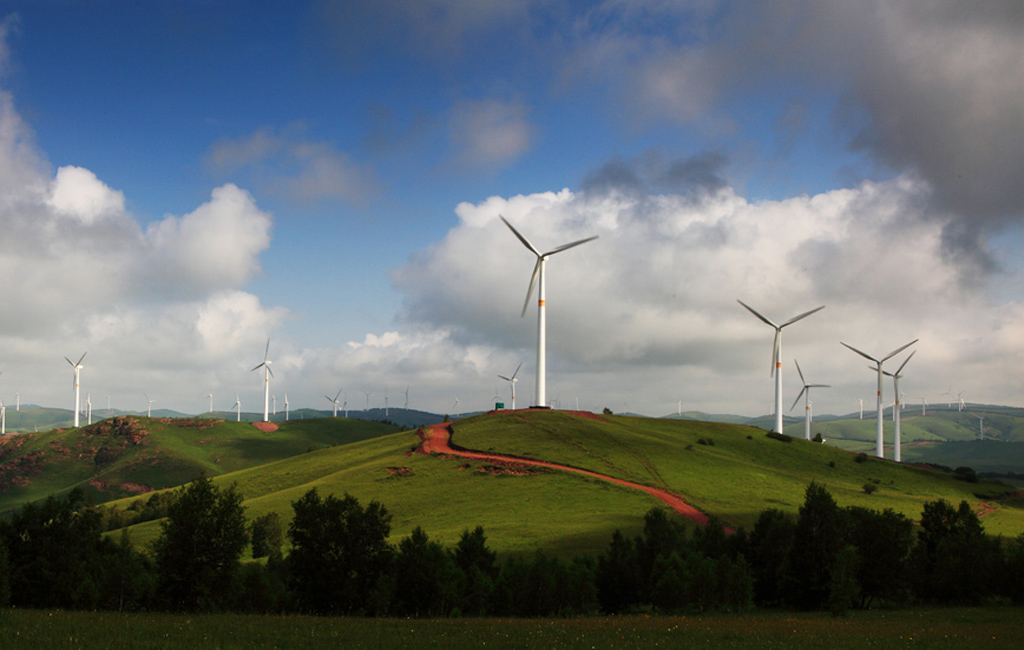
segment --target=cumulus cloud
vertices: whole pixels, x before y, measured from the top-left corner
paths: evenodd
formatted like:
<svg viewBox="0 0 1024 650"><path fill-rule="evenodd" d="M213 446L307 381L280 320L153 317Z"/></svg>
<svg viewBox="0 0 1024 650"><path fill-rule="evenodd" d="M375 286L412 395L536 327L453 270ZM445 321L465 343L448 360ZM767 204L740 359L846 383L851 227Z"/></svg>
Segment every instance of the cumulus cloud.
<svg viewBox="0 0 1024 650"><path fill-rule="evenodd" d="M939 384L965 382L950 369L967 358L967 351L949 354L956 346L989 349L974 338L997 334L1001 347L992 377L1013 376L1012 360L1024 354L1024 339L1012 340L1019 327L1019 304L1001 305L943 253L942 227L925 214L927 188L914 176L784 200L750 203L727 185L695 195L636 191L655 182L639 171L626 192L611 184L580 192L563 191L489 200L457 207L460 224L442 240L394 274L395 285L406 295L405 316L409 322L447 332L455 345L504 351L503 359L531 359L536 333L534 306L522 320L519 315L534 260L497 217L502 214L541 250L595 234L601 239L550 258L548 265L548 336L550 396L584 394L620 411L619 395L628 393L632 408L658 413L682 398L690 405L736 404L737 395L764 396L761 404L751 397L741 409L754 414L770 411L771 387L768 377L771 331L735 303L738 297L779 322L825 303L828 309L786 331L784 350L788 374L794 357L821 382L837 388L815 398L824 409L844 412L870 379L861 362L838 344L841 339L862 349L886 351L920 336L914 377L900 385L937 395ZM999 380L988 382L976 376L969 381L991 401L1014 401L1014 392ZM520 385L525 395L532 380Z"/></svg>
<svg viewBox="0 0 1024 650"><path fill-rule="evenodd" d="M239 174L274 193L299 201L344 200L362 203L377 192L378 182L372 170L355 162L348 154L338 150L331 144L307 139L301 127L293 125L278 131L267 127L261 128L249 135L234 139L222 139L211 146L206 157L207 167L214 175Z"/></svg>
<svg viewBox="0 0 1024 650"><path fill-rule="evenodd" d="M257 349L288 315L285 309L265 307L242 287L259 269L259 256L269 245L272 220L246 192L231 184L214 189L210 200L185 216L167 215L144 228L126 211L124 193L108 186L88 169L68 165L53 171L34 143L33 134L17 113L10 95L0 91L0 231L0 271L8 281L0 322L5 392L14 384L27 402L48 405L67 404L61 357L90 352L86 362L89 385L121 398L145 390L166 396L164 405L196 390L197 381L219 386L235 372L241 350Z"/></svg>

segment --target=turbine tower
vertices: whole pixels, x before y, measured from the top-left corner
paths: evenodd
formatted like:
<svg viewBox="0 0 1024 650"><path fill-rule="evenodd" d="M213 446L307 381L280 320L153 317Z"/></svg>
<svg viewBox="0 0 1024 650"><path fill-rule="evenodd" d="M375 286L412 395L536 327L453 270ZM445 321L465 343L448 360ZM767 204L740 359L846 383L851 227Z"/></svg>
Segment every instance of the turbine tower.
<svg viewBox="0 0 1024 650"><path fill-rule="evenodd" d="M255 371L262 367L265 370L264 375L264 407L263 422L269 422L269 380L273 375L269 365L273 362L268 360L269 348L270 341L268 338L263 362L251 370Z"/></svg>
<svg viewBox="0 0 1024 650"><path fill-rule="evenodd" d="M144 397L146 398L148 403L147 410L147 418L151 418L151 407L154 401L154 400L150 399L146 393L144 393Z"/></svg>
<svg viewBox="0 0 1024 650"><path fill-rule="evenodd" d="M775 381L775 433L783 433L782 388L781 372L782 368L781 355L781 339L782 329L812 314L824 309L825 305L823 305L794 317L779 326L740 300L736 301L762 321L775 329L770 375L774 375Z"/></svg>
<svg viewBox="0 0 1024 650"><path fill-rule="evenodd" d="M511 409L515 410L516 406L515 405L516 396L515 398L515 386L518 381L516 376L518 372L522 365L521 362L510 378L499 374L498 376L502 379L509 382L511 386Z"/></svg>
<svg viewBox="0 0 1024 650"><path fill-rule="evenodd" d="M596 239L597 235L560 246L546 253L541 253L501 215L501 219L513 233L537 258L524 304L521 316L525 316L534 287L538 288L538 327L536 397L536 407L546 408L546 290L544 269L548 257L555 254Z"/></svg>
<svg viewBox="0 0 1024 650"><path fill-rule="evenodd" d="M79 417L80 395L80 372L83 367L82 362L87 353L86 351L77 362L73 362L65 356L66 361L74 368L74 391L75 395L74 418L74 427L79 427L80 421Z"/></svg>
<svg viewBox="0 0 1024 650"><path fill-rule="evenodd" d="M810 432L811 428L811 422L812 416L811 411L810 388L819 388L830 387L830 385L814 384L807 384L797 361L794 359L803 387L790 409L791 411L799 401L801 396L806 394L805 403L805 439L809 441L811 438Z"/></svg>
<svg viewBox="0 0 1024 650"><path fill-rule="evenodd" d="M209 405L209 413L213 414L213 396L211 392L209 395L208 393Z"/></svg>
<svg viewBox="0 0 1024 650"><path fill-rule="evenodd" d="M233 405L236 409L236 421L240 422L240 411L241 407L239 395L240 394L236 393L236 401L234 405Z"/></svg>
<svg viewBox="0 0 1024 650"><path fill-rule="evenodd" d="M324 395L327 400L333 404L333 417L337 418L338 406L338 399L342 392L340 388L336 395L333 399L326 395Z"/></svg>
<svg viewBox="0 0 1024 650"><path fill-rule="evenodd" d="M904 367L915 354L916 349L903 361L895 373L884 372L884 374L893 378L894 394L896 395L894 405L894 459L896 463L901 463L901 430L900 426L901 422L900 405L899 379L902 377L901 373Z"/></svg>
<svg viewBox="0 0 1024 650"><path fill-rule="evenodd" d="M0 401L0 435L6 435L6 408L4 402Z"/></svg>
<svg viewBox="0 0 1024 650"><path fill-rule="evenodd" d="M289 421L289 403L287 394L286 392L284 397L285 415L285 421Z"/></svg>
<svg viewBox="0 0 1024 650"><path fill-rule="evenodd" d="M882 389L883 375L882 364L887 360L917 342L918 338L898 348L882 358L877 359L843 342L841 344L854 352L875 363L876 363L877 375L876 407L877 411L877 431L876 454L877 458L884 458L883 439L884 416L882 398Z"/></svg>

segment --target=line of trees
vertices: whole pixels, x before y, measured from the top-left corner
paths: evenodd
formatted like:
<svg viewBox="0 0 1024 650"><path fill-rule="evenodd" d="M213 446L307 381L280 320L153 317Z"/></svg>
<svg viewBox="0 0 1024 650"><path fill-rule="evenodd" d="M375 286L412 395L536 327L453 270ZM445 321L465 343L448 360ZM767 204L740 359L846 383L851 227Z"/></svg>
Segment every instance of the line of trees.
<svg viewBox="0 0 1024 650"><path fill-rule="evenodd" d="M465 531L452 548L432 539L419 527L396 545L389 543L391 514L375 500L363 507L353 496L320 495L314 488L292 503L294 514L286 532L274 512L247 522L241 496L234 487L220 489L205 477L177 490L167 506L160 536L144 553L134 549L125 533L117 542L103 535L104 519L99 509L86 507L80 491L25 506L0 526L0 604L41 608L196 611L298 612L325 615L480 616L559 616L603 613L741 611L755 606L831 610L926 603L979 604L995 600L1024 604L1024 536L1009 540L989 537L966 501L955 507L942 499L924 504L919 528L898 512L838 506L824 485L810 483L796 518L773 508L762 512L750 534L742 530L729 536L717 520L692 531L662 508L645 514L643 533L631 539L616 530L604 554L567 561L541 552L499 562L481 527ZM246 549L266 562L241 561ZM286 557L280 553L286 536L292 548Z"/></svg>

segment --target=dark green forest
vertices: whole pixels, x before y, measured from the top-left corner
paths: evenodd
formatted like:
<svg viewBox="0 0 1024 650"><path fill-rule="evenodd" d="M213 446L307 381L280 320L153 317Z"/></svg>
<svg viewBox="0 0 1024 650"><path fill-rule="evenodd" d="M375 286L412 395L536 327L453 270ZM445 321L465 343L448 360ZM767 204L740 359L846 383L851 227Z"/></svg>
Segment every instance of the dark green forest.
<svg viewBox="0 0 1024 650"><path fill-rule="evenodd" d="M796 518L774 509L762 511L752 531L729 532L717 521L691 530L663 508L645 514L643 533L632 539L616 531L602 555L564 560L542 553L499 561L481 527L465 530L453 548L444 546L419 527L396 545L388 542L392 519L385 505L372 501L364 506L351 496L320 495L314 488L292 503L294 515L286 531L276 513L247 522L241 496L235 488L220 489L205 477L180 488L159 508L165 516L160 536L147 550L137 551L123 534L116 542L104 533L104 509L85 505L81 492L26 505L0 525L0 604L24 608L56 608L85 610L286 613L382 616L506 616L525 617L639 613L740 612L756 608L829 611L838 616L853 608L898 607L922 604L1024 603L1024 536L1009 540L989 537L970 506L938 500L926 503L918 525L894 511L839 506L825 487L811 482ZM286 537L291 551L282 555Z"/></svg>

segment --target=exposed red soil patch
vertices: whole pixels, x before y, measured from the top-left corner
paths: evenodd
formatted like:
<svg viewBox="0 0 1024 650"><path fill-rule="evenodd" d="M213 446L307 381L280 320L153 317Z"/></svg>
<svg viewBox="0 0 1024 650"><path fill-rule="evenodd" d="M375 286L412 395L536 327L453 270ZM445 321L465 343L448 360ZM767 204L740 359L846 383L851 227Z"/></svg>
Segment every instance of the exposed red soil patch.
<svg viewBox="0 0 1024 650"><path fill-rule="evenodd" d="M413 474L411 468L407 467L386 467L384 468L391 476L398 477L407 477Z"/></svg>
<svg viewBox="0 0 1024 650"><path fill-rule="evenodd" d="M116 493L126 492L132 494L140 494L154 491L154 488L146 485L127 482L116 484L93 479L88 482L90 486L99 491L109 493Z"/></svg>
<svg viewBox="0 0 1024 650"><path fill-rule="evenodd" d="M979 502L975 504L975 511L978 517L981 518L986 516L990 514L996 510L996 507L989 503L985 502Z"/></svg>
<svg viewBox="0 0 1024 650"><path fill-rule="evenodd" d="M518 458L496 454L453 448L450 443L451 431L451 423L440 423L421 428L417 432L421 442L416 452L428 455L436 453L446 456L486 461L501 466L518 466L523 468L542 467L579 474L607 481L616 484L644 491L666 504L678 513L701 525L706 525L709 520L707 515L687 503L680 497L666 490L636 483L587 470L550 462Z"/></svg>
<svg viewBox="0 0 1024 650"><path fill-rule="evenodd" d="M253 426L263 432L268 433L272 432L277 431L279 427L276 423L270 422L252 422Z"/></svg>

